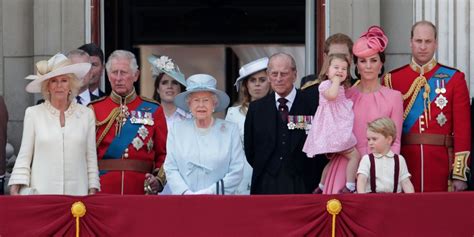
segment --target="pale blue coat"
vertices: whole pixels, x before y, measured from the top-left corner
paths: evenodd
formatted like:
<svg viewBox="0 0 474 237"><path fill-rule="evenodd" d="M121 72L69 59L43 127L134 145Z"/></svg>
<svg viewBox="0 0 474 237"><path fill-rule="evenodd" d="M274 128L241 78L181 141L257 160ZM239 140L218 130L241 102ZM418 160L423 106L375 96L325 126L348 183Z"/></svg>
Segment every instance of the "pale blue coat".
<svg viewBox="0 0 474 237"><path fill-rule="evenodd" d="M216 184L221 178L224 182L224 188L225 194L234 194L242 179L244 162L245 157L242 144L240 140L239 130L236 124L219 119L215 119L213 125L205 132L200 131L196 128L194 119L190 119L177 122L176 121L168 132L167 145L167 156L165 160L164 167L168 184L171 190L172 194L217 194Z"/></svg>

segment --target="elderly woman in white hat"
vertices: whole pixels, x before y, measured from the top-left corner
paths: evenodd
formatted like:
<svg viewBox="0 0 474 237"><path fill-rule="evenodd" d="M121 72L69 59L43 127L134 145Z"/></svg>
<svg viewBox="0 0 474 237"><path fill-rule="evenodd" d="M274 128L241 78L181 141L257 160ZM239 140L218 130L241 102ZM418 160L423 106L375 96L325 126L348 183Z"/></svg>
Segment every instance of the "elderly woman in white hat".
<svg viewBox="0 0 474 237"><path fill-rule="evenodd" d="M245 157L237 125L233 123L213 117L213 113L225 110L229 103L229 97L223 92L216 89L216 81L212 76L205 74L197 74L188 78L186 91L176 96L175 103L179 108L192 113L193 119L176 122L169 131L167 141L167 157L164 164L168 184L173 194L234 194L241 181L244 162Z"/></svg>
<svg viewBox="0 0 474 237"><path fill-rule="evenodd" d="M172 59L167 56L160 56L150 55L148 60L152 66L151 71L152 71L152 75L155 81L153 99L161 103L165 114L167 125L169 130L174 122L191 118L191 114L177 107L174 103L175 97L180 93L185 90L186 85L185 76L180 70L178 66Z"/></svg>
<svg viewBox="0 0 474 237"><path fill-rule="evenodd" d="M235 85L240 96L239 102L234 106L228 109L225 120L238 124L242 143L243 143L244 133L244 125L249 103L265 96L271 91L269 82L266 71L269 59L265 57L253 61L241 67L239 71L239 76L236 81ZM250 188L252 173L252 168L246 160L245 161L243 175L243 179L237 190L236 194L250 194Z"/></svg>
<svg viewBox="0 0 474 237"><path fill-rule="evenodd" d="M95 138L95 118L92 110L82 105L76 103L75 99L81 84L80 79L87 74L91 67L90 63L82 63L72 64L63 54L57 54L48 60L40 61L36 64L37 74L26 77L26 79L34 79L26 87L26 91L33 93L42 93L46 102L26 109L21 147L9 182L11 195L24 194L50 194L81 195L94 194L100 187L98 172Z"/></svg>

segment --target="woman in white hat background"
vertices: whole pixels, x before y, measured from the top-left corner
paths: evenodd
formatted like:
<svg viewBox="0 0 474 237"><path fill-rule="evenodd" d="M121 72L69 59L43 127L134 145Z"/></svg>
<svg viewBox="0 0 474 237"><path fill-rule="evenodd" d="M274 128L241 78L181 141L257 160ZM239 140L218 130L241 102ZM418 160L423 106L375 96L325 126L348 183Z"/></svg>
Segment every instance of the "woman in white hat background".
<svg viewBox="0 0 474 237"><path fill-rule="evenodd" d="M180 70L178 66L172 59L167 56L160 56L150 55L148 60L152 66L151 68L152 74L155 81L153 99L159 102L163 108L165 114L167 125L169 130L173 123L173 122L191 118L191 114L177 107L174 103L174 98L180 93L185 90L186 85L185 76Z"/></svg>
<svg viewBox="0 0 474 237"><path fill-rule="evenodd" d="M49 194L82 195L93 194L100 189L95 140L95 118L92 110L82 105L76 103L75 99L81 84L80 79L87 74L91 67L91 63L81 63L73 64L62 54L56 54L51 59L36 62L37 74L26 77L26 79L34 79L26 87L26 91L33 93L42 93L46 103L27 108L25 112L22 141L20 150L9 181L11 195L24 194Z"/></svg>
<svg viewBox="0 0 474 237"><path fill-rule="evenodd" d="M244 125L249 103L265 96L271 91L269 82L266 71L268 63L268 57L264 57L253 61L242 66L239 71L239 76L236 80L235 85L239 94L240 99L234 106L229 108L226 115L225 120L238 124L241 140L243 145L244 133ZM252 168L245 159L243 175L243 179L237 190L236 194L250 194L250 189L252 173Z"/></svg>
<svg viewBox="0 0 474 237"><path fill-rule="evenodd" d="M167 145L167 155L164 166L168 184L172 193L177 195L198 194L234 194L242 179L243 168L245 156L237 125L221 119L214 118L213 113L225 110L229 103L229 97L223 92L216 89L216 79L206 74L197 74L188 78L186 91L176 96L175 103L179 108L192 113L193 119L175 122L168 132Z"/></svg>

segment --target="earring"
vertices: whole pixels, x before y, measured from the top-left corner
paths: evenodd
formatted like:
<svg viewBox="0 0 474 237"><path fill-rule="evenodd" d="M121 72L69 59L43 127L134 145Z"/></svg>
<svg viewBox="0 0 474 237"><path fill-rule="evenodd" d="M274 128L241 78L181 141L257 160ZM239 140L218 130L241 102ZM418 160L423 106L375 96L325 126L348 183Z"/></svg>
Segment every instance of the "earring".
<svg viewBox="0 0 474 237"><path fill-rule="evenodd" d="M71 95L73 93L70 91L68 91L68 94Z"/></svg>

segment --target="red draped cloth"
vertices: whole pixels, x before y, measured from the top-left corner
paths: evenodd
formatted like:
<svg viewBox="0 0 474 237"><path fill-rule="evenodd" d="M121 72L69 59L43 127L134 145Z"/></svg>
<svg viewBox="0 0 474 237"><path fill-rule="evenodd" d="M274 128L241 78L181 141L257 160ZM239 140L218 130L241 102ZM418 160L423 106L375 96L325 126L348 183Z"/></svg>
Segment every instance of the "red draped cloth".
<svg viewBox="0 0 474 237"><path fill-rule="evenodd" d="M336 236L472 236L474 232L474 219L471 215L474 211L474 192L458 193L376 194L316 195L222 196L137 196L99 195L83 197L42 195L36 196L0 196L0 237L17 236L75 236L75 219L71 213L71 205L77 201L82 201L86 207L86 215L80 219L80 236L303 236L331 236L332 217L326 210L327 201L336 197L342 204L342 210L336 217Z"/></svg>

